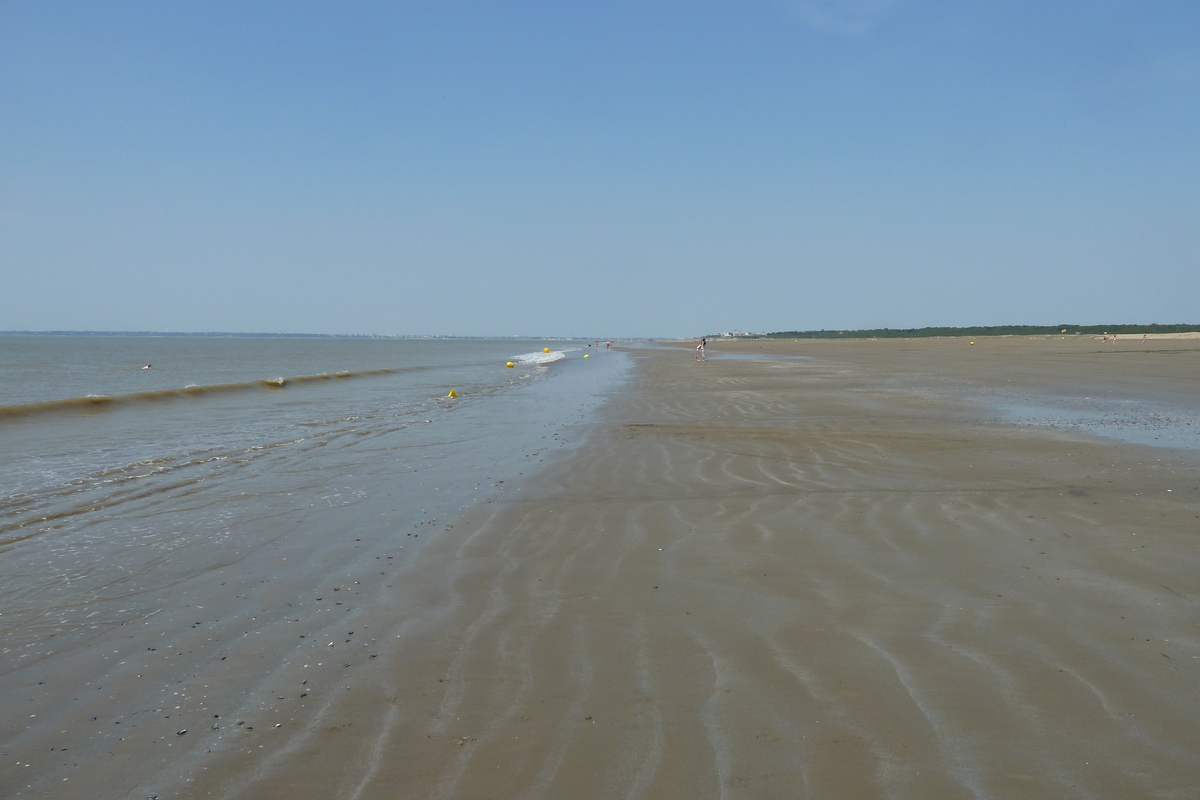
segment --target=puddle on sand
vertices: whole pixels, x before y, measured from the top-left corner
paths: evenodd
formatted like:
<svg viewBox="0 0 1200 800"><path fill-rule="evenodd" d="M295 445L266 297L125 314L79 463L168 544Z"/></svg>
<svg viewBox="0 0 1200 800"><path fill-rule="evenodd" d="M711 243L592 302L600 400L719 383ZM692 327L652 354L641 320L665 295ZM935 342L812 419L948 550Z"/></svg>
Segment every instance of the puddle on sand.
<svg viewBox="0 0 1200 800"><path fill-rule="evenodd" d="M810 360L815 357L809 356L804 356L777 354L727 353L717 353L707 352L707 360Z"/></svg>
<svg viewBox="0 0 1200 800"><path fill-rule="evenodd" d="M1005 421L1034 427L1082 432L1136 444L1175 448L1200 449L1200 415L1196 411L1154 403L1130 400L1101 400L1087 397L1071 398L1063 397L1037 402L1010 402L992 403Z"/></svg>

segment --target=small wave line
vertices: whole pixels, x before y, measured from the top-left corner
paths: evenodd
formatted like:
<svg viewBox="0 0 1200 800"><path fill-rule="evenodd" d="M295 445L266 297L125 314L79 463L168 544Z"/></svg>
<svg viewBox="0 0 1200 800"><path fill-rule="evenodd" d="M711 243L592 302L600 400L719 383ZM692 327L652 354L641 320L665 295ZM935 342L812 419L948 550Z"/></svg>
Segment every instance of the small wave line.
<svg viewBox="0 0 1200 800"><path fill-rule="evenodd" d="M190 384L186 387L154 390L114 396L91 394L82 397L6 405L0 405L0 420L37 416L45 414L80 412L97 412L135 403L162 402L256 390L280 390L290 386L320 383L362 377L377 376L430 368L418 366L402 368L385 368L327 373L222 384L202 385Z"/></svg>

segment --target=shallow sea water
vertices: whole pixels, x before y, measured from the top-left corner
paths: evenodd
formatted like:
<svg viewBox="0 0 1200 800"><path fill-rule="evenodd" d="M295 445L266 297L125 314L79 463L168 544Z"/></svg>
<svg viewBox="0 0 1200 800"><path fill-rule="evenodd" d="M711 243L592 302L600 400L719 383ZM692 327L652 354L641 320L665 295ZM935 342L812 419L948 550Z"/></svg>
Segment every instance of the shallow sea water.
<svg viewBox="0 0 1200 800"><path fill-rule="evenodd" d="M0 571L0 670L48 656L100 630L154 614L164 589L250 555L330 509L347 511L329 518L335 528L363 527L378 535L428 538L438 520L487 496L506 480L537 468L566 427L583 421L623 377L629 361L620 353L592 353L585 343L501 340L64 337L0 337ZM370 496L387 496L390 510L377 521L357 518L353 508Z"/></svg>

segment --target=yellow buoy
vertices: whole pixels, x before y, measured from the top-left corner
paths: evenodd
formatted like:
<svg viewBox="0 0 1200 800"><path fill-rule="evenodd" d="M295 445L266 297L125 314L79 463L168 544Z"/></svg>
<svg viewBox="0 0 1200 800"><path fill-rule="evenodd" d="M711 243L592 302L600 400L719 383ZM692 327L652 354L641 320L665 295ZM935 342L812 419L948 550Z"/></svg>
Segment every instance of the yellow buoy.
<svg viewBox="0 0 1200 800"><path fill-rule="evenodd" d="M510 361L506 363L506 366L511 369L515 366L514 362Z"/></svg>
<svg viewBox="0 0 1200 800"><path fill-rule="evenodd" d="M589 354L584 354L583 358L589 358Z"/></svg>
<svg viewBox="0 0 1200 800"><path fill-rule="evenodd" d="M971 341L970 344L972 346L973 346L977 343L975 341Z"/></svg>
<svg viewBox="0 0 1200 800"><path fill-rule="evenodd" d="M451 389L447 396L447 397L451 398L455 398L458 396L455 390Z"/></svg>
<svg viewBox="0 0 1200 800"><path fill-rule="evenodd" d="M544 347L543 349L543 353L550 353L550 349L548 347Z"/></svg>

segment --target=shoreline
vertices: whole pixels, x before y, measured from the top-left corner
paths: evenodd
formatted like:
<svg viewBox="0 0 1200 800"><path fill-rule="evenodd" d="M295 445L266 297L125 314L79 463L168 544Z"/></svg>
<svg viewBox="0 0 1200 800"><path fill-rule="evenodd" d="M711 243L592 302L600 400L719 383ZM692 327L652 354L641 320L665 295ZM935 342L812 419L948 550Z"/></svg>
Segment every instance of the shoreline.
<svg viewBox="0 0 1200 800"><path fill-rule="evenodd" d="M1198 394L1200 346L1147 353L1077 341L920 340L711 343L709 362L696 364L688 345L630 349L637 374L599 410L583 446L520 482L520 495L472 507L419 549L386 588L355 597L352 613L323 600L321 640L261 687L241 726L224 714L182 760L157 760L179 737L160 719L161 739L90 775L142 770L128 796L257 798L548 797L987 797L1186 796L1200 781L1200 760L1186 743L1200 737L1200 633L1194 625L1200 566L1193 539L1200 513L1199 457L1194 451L1136 446L1063 432L996 425L978 399L997 390L1051 394L1086 390L1172 401ZM361 576L324 574L318 558L309 568L353 591ZM303 715L289 713L304 690L314 698ZM47 782L37 796L78 796ZM264 655L284 640L261 642Z"/></svg>
<svg viewBox="0 0 1200 800"><path fill-rule="evenodd" d="M0 618L6 635L0 690L13 700L2 715L0 794L9 797L78 796L81 780L99 797L147 797L212 754L230 731L285 731L284 726L300 726L333 697L334 674L352 673L379 658L372 622L402 588L404 567L468 508L520 496L522 478L566 459L585 436L596 407L623 378L625 357L616 353L611 359L569 359L538 380L449 402L441 398L413 436L401 425L372 437L351 464L340 465L348 456L324 456L329 478L308 484L304 501L262 497L254 510L229 521L232 533L220 542L165 551L145 546L128 561L132 572L118 579L126 585L96 594L84 587L80 600L43 594L73 591L71 580L11 599ZM37 553L9 553L8 568L18 570ZM39 554L55 544L44 536L31 542ZM165 495L162 526L173 518ZM331 659L330 641L348 652Z"/></svg>

